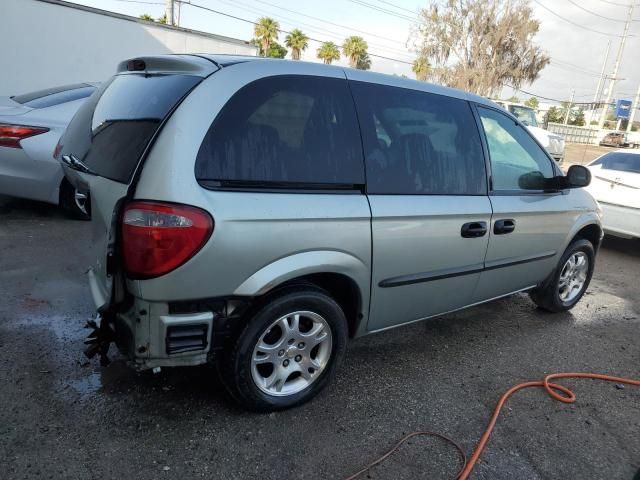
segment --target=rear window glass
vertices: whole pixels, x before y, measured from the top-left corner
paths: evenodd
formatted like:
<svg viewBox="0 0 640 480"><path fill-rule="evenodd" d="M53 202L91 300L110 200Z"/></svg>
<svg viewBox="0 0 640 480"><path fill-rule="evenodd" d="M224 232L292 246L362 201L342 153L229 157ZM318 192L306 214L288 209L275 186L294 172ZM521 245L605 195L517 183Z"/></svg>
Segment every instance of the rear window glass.
<svg viewBox="0 0 640 480"><path fill-rule="evenodd" d="M45 108L89 97L96 90L96 86L85 84L74 84L42 90L21 95L11 97L14 101L31 108Z"/></svg>
<svg viewBox="0 0 640 480"><path fill-rule="evenodd" d="M591 165L602 165L601 169L609 170L613 170L634 173L640 173L640 154L620 152L611 152L601 157L592 163Z"/></svg>
<svg viewBox="0 0 640 480"><path fill-rule="evenodd" d="M196 176L199 181L217 182L230 186L243 184L267 186L279 184L352 185L364 184L364 169L357 120L353 103L346 80L320 77L283 75L264 78L243 87L230 99L214 121L205 137L197 156Z"/></svg>
<svg viewBox="0 0 640 480"><path fill-rule="evenodd" d="M71 154L82 161L98 175L123 183L128 183L140 157L164 118L186 93L200 81L200 77L181 75L161 75L149 76L134 74L127 74L114 77L102 86L76 113L61 141L62 155Z"/></svg>
<svg viewBox="0 0 640 480"><path fill-rule="evenodd" d="M479 132L469 104L462 100L415 90L363 82L351 82L362 132L367 176L367 192L376 194L478 195L486 192L486 177L484 159Z"/></svg>

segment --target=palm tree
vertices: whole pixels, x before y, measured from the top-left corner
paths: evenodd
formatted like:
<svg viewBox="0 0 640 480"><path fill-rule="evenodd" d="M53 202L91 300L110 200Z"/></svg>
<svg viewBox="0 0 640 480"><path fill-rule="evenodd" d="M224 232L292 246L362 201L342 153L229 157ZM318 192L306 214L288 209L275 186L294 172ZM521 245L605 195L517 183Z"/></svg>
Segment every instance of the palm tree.
<svg viewBox="0 0 640 480"><path fill-rule="evenodd" d="M150 15L145 13L145 14L140 15L139 18L142 20L151 21L155 21L153 17Z"/></svg>
<svg viewBox="0 0 640 480"><path fill-rule="evenodd" d="M349 60L349 65L353 68L357 68L359 62L367 53L368 45L366 41L360 36L351 36L346 38L342 46L342 50L345 56L347 56Z"/></svg>
<svg viewBox="0 0 640 480"><path fill-rule="evenodd" d="M427 58L423 57L418 57L413 63L412 70L415 74L417 80L422 81L426 81L431 66Z"/></svg>
<svg viewBox="0 0 640 480"><path fill-rule="evenodd" d="M340 54L339 47L334 43L330 41L323 43L317 51L317 58L322 59L325 64L331 64L334 60L336 61L340 59Z"/></svg>
<svg viewBox="0 0 640 480"><path fill-rule="evenodd" d="M291 49L291 55L293 60L300 60L302 51L306 50L308 46L308 37L299 29L293 29L285 38L285 45Z"/></svg>
<svg viewBox="0 0 640 480"><path fill-rule="evenodd" d="M356 64L356 69L365 70L369 70L371 66L371 61L368 53L366 51L358 60Z"/></svg>
<svg viewBox="0 0 640 480"><path fill-rule="evenodd" d="M271 45L277 38L280 27L279 23L274 19L267 17L260 17L258 20L254 28L254 34L260 45L260 52L262 56L265 56L269 50Z"/></svg>

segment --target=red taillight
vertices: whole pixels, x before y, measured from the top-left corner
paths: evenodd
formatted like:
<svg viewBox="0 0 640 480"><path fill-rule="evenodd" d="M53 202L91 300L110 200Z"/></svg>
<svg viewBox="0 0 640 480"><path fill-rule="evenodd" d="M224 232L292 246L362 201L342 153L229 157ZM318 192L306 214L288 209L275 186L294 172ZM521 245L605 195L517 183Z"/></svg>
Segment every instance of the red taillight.
<svg viewBox="0 0 640 480"><path fill-rule="evenodd" d="M63 146L60 142L59 140L54 149L53 156L54 159L58 159L59 156L62 150Z"/></svg>
<svg viewBox="0 0 640 480"><path fill-rule="evenodd" d="M0 124L0 146L15 148L21 148L20 141L26 138L48 132L48 128L17 125Z"/></svg>
<svg viewBox="0 0 640 480"><path fill-rule="evenodd" d="M214 228L213 218L206 212L196 207L181 205L142 201L129 203L125 208L122 221L122 241L125 269L130 278L142 279L160 276L169 272L184 264L199 251L209 238Z"/></svg>

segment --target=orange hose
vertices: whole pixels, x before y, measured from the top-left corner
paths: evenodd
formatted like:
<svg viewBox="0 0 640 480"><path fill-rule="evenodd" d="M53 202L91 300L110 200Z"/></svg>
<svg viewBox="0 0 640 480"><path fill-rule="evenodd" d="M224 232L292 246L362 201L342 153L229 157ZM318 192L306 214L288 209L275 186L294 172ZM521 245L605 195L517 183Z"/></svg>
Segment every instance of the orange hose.
<svg viewBox="0 0 640 480"><path fill-rule="evenodd" d="M353 480L369 469L385 460L395 452L405 441L414 436L421 435L431 435L439 437L454 445L462 455L463 467L459 473L453 478L457 480L464 480L468 478L480 457L487 443L502 409L507 400L515 393L520 390L531 387L543 387L552 399L565 403L573 403L576 399L575 394L568 388L555 383L551 383L551 380L563 378L583 378L599 380L631 385L640 386L640 380L638 380L593 373L556 373L548 375L541 381L534 381L518 384L512 387L503 394L497 403L492 416L471 457L467 463L463 452L456 442L442 435L431 432L413 432L402 438L395 446L382 456L345 480Z"/></svg>

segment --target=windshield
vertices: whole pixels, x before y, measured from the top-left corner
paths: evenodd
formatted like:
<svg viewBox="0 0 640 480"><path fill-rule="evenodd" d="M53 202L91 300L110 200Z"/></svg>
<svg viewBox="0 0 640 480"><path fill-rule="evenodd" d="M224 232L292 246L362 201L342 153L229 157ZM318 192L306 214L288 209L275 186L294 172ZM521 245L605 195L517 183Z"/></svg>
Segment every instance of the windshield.
<svg viewBox="0 0 640 480"><path fill-rule="evenodd" d="M532 126L537 127L538 125L535 114L534 110L528 107L513 105L509 105L508 110L526 126Z"/></svg>
<svg viewBox="0 0 640 480"><path fill-rule="evenodd" d="M620 152L609 152L590 164L593 165L602 165L602 170L612 170L635 173L640 173L640 154Z"/></svg>

